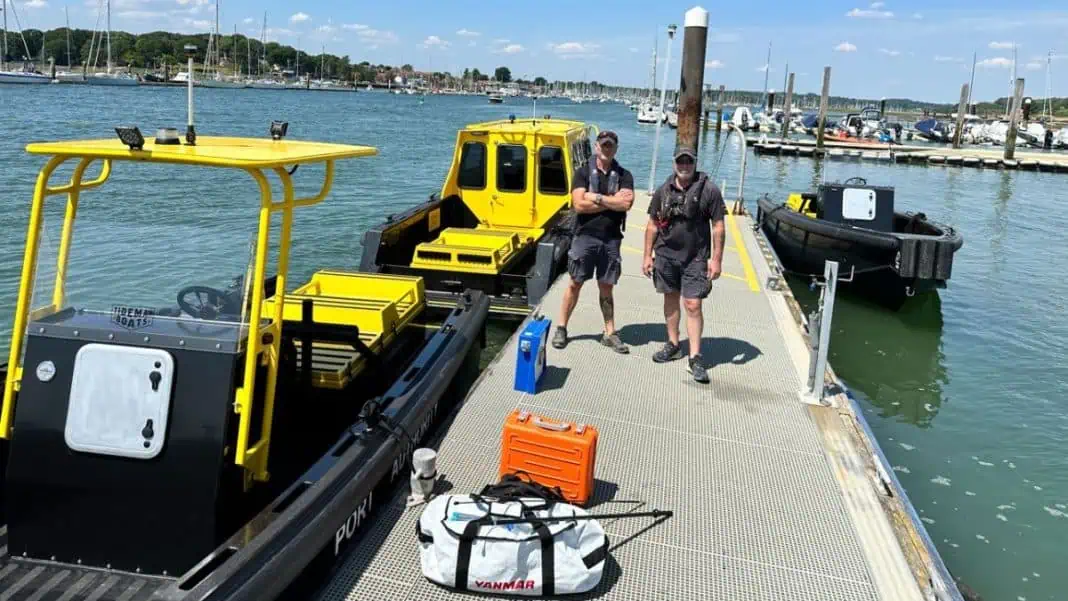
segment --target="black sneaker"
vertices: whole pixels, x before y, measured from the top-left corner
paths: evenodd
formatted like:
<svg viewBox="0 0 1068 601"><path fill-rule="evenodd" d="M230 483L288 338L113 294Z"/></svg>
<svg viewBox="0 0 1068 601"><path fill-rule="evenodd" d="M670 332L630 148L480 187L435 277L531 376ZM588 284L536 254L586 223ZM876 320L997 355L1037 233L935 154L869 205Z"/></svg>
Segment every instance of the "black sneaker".
<svg viewBox="0 0 1068 601"><path fill-rule="evenodd" d="M653 362L662 363L676 360L681 358L683 355L680 345L667 342L662 348L653 355Z"/></svg>
<svg viewBox="0 0 1068 601"><path fill-rule="evenodd" d="M629 348L621 340L618 335L614 333L610 335L602 333L601 342L602 345L610 347L616 352L620 354L629 354Z"/></svg>
<svg viewBox="0 0 1068 601"><path fill-rule="evenodd" d="M688 360L687 371L692 374L694 380L700 383L708 383L710 380L705 366L700 355L696 355Z"/></svg>
<svg viewBox="0 0 1068 601"><path fill-rule="evenodd" d="M568 341L567 336L567 329L563 326L556 326L552 340L552 346L557 349L562 349L566 346Z"/></svg>

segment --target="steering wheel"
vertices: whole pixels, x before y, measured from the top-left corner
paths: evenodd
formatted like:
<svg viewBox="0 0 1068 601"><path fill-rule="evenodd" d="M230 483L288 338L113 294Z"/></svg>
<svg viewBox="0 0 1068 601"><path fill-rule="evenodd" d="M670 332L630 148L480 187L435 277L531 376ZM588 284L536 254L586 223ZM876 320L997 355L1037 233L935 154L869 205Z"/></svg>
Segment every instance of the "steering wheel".
<svg viewBox="0 0 1068 601"><path fill-rule="evenodd" d="M225 293L217 289L206 286L193 285L183 288L178 292L177 303L184 312L196 318L208 320L214 320L220 315L227 302Z"/></svg>

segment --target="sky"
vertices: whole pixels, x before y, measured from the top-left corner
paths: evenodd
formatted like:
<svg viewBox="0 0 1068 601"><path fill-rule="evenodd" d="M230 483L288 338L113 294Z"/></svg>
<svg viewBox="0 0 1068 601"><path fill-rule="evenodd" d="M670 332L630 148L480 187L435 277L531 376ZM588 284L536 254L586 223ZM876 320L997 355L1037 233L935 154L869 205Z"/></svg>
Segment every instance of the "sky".
<svg viewBox="0 0 1068 601"><path fill-rule="evenodd" d="M1017 47L1017 74L1027 80L1025 95L1045 96L1047 52L1055 52L1051 70L1054 96L1068 96L1068 0L889 0L885 2L766 0L762 2L709 3L705 82L733 89L761 90L768 67L768 88L783 90L787 62L799 92L819 92L824 66L832 66L831 94L869 98L901 97L940 102L956 102L970 76L973 53L978 57L973 98L988 101L1010 93L1013 44ZM593 4L547 0L532 3L452 0L398 0L371 2L364 0L219 0L220 30L259 37L266 10L268 40L299 46L312 54L327 52L377 64L411 64L422 70L460 72L468 66L492 73L495 66L508 66L514 77L599 81L616 85L649 86L654 42L659 52L657 86L661 85L668 51L667 25L680 26L671 47L668 88L678 87L685 12L698 4L679 0L597 2ZM111 0L112 29L140 33L158 30L206 33L214 22L215 0ZM94 28L101 0L15 0L22 27L44 29L63 26L66 6L73 27ZM765 66L769 42L773 45L770 65Z"/></svg>

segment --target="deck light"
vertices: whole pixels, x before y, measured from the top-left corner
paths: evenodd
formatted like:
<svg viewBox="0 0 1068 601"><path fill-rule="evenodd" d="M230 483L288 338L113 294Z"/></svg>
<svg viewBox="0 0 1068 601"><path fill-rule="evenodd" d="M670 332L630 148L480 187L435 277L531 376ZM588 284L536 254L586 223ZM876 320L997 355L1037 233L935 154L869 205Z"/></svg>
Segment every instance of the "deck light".
<svg viewBox="0 0 1068 601"><path fill-rule="evenodd" d="M187 59L187 119L186 142L189 145L195 145L196 141L196 136L194 122L194 109L193 98L194 76L194 59L197 53L197 46L193 44L186 44L183 49Z"/></svg>
<svg viewBox="0 0 1068 601"><path fill-rule="evenodd" d="M178 131L176 128L159 128L156 134L155 143L158 145L179 145L180 141Z"/></svg>
<svg viewBox="0 0 1068 601"><path fill-rule="evenodd" d="M515 116L514 114L510 114L509 117L510 122L513 123L515 122Z"/></svg>
<svg viewBox="0 0 1068 601"><path fill-rule="evenodd" d="M144 143L144 137L136 126L130 127L116 127L115 130L120 140L132 150L142 150Z"/></svg>
<svg viewBox="0 0 1068 601"><path fill-rule="evenodd" d="M270 133L273 140L279 140L286 135L288 127L288 122L276 121L272 121L270 127Z"/></svg>

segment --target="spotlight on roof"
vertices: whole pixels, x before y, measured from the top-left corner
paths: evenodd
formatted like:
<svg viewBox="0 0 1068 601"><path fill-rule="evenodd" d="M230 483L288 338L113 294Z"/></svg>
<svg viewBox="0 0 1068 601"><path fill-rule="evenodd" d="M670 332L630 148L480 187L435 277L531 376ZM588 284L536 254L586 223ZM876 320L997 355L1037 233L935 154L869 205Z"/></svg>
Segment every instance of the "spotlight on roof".
<svg viewBox="0 0 1068 601"><path fill-rule="evenodd" d="M116 127L115 130L120 140L132 150L142 150L145 141L143 135L135 125L131 127Z"/></svg>
<svg viewBox="0 0 1068 601"><path fill-rule="evenodd" d="M270 128L270 133L273 140L279 140L286 135L288 127L288 122L276 121L272 121Z"/></svg>

